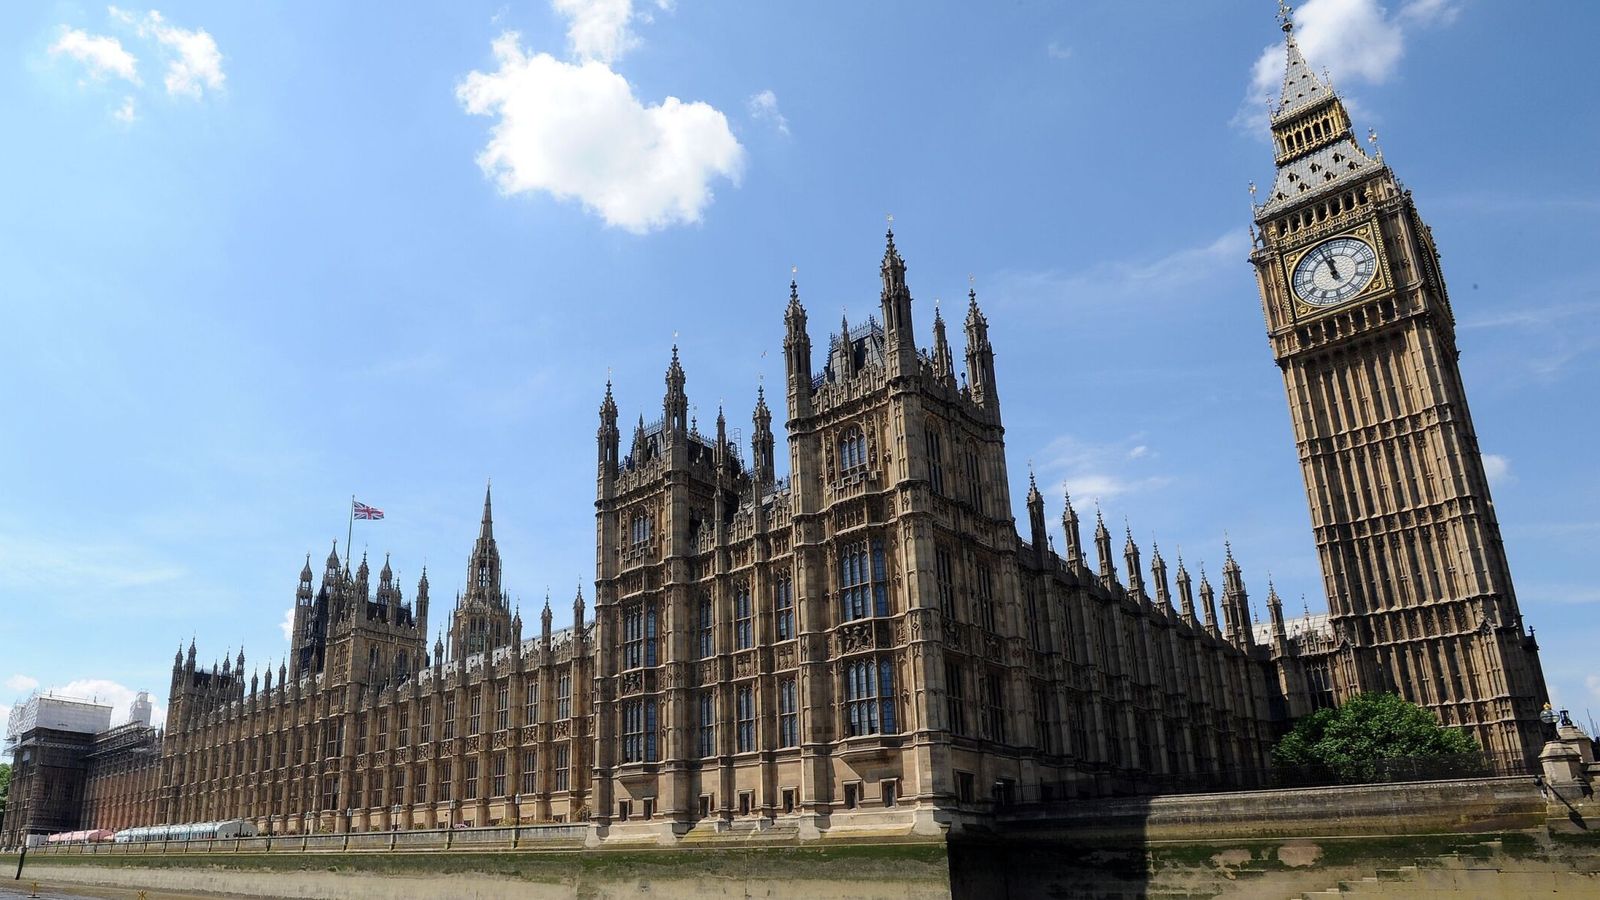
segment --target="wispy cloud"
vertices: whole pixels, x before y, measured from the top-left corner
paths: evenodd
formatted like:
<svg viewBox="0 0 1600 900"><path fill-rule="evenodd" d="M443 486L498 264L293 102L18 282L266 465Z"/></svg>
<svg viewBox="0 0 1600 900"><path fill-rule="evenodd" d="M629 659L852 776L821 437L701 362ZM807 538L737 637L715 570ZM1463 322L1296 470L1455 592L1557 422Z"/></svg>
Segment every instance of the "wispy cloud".
<svg viewBox="0 0 1600 900"><path fill-rule="evenodd" d="M1514 480L1511 471L1510 460L1505 456L1497 454L1484 453L1481 457L1486 477L1492 487L1509 483Z"/></svg>
<svg viewBox="0 0 1600 900"><path fill-rule="evenodd" d="M1065 491L1080 499L1105 500L1124 494L1156 488L1169 484L1172 479L1167 475L1150 471L1147 464L1152 455L1150 448L1136 436L1113 442L1088 441L1068 433L1055 438L1037 454L1034 460L1034 469L1054 485L1057 493Z"/></svg>
<svg viewBox="0 0 1600 900"><path fill-rule="evenodd" d="M22 674L15 674L4 680L4 686L9 690L18 693L27 693L38 687L40 682L35 678Z"/></svg>
<svg viewBox="0 0 1600 900"><path fill-rule="evenodd" d="M279 625L285 642L292 642L295 612L295 608L291 605L285 612L284 616Z"/></svg>
<svg viewBox="0 0 1600 900"><path fill-rule="evenodd" d="M775 93L768 88L752 96L748 101L747 105L752 119L769 123L782 134L788 135L790 131L786 117L780 111Z"/></svg>
<svg viewBox="0 0 1600 900"><path fill-rule="evenodd" d="M1229 229L1205 244L1182 248L1152 259L1106 261L1080 271L1003 272L996 277L996 294L1023 305L1060 309L1069 305L1096 303L1135 297L1145 302L1193 292L1199 286L1243 265L1250 249L1248 233L1241 229Z"/></svg>
<svg viewBox="0 0 1600 900"><path fill-rule="evenodd" d="M632 0L552 0L552 8L568 19L567 35L572 55L580 60L595 60L607 64L614 62L639 45L641 40L630 30L634 12Z"/></svg>
<svg viewBox="0 0 1600 900"><path fill-rule="evenodd" d="M0 529L0 587L12 596L41 596L68 591L96 590L105 593L170 583L181 579L187 573L183 567L151 556L146 549L130 545L89 540L46 540L16 530Z"/></svg>
<svg viewBox="0 0 1600 900"><path fill-rule="evenodd" d="M158 10L151 10L141 15L113 7L108 8L110 15L115 19L133 27L141 38L154 39L168 61L163 83L169 95L201 99L206 90L217 91L222 89L226 77L222 67L223 57L213 36L202 28L188 29L170 24Z"/></svg>
<svg viewBox="0 0 1600 900"><path fill-rule="evenodd" d="M64 26L62 35L48 50L54 56L64 56L72 58L84 66L90 78L100 81L110 76L122 79L136 85L141 83L137 68L137 58L123 47L118 38L104 35L91 35L80 29L71 29Z"/></svg>
<svg viewBox="0 0 1600 900"><path fill-rule="evenodd" d="M1049 58L1059 60L1063 60L1070 59L1073 54L1073 47L1063 45L1056 41L1052 40L1047 44L1046 51Z"/></svg>

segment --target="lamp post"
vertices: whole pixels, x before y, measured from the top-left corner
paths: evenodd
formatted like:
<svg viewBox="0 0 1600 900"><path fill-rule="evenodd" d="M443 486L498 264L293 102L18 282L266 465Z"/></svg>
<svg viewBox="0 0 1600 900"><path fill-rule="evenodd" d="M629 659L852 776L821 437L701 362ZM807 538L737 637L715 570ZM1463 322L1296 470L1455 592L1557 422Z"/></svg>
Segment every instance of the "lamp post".
<svg viewBox="0 0 1600 900"><path fill-rule="evenodd" d="M1552 707L1550 703L1546 702L1543 706L1540 715L1540 720L1548 727L1551 737L1556 737L1555 727L1557 723L1563 716L1557 713Z"/></svg>

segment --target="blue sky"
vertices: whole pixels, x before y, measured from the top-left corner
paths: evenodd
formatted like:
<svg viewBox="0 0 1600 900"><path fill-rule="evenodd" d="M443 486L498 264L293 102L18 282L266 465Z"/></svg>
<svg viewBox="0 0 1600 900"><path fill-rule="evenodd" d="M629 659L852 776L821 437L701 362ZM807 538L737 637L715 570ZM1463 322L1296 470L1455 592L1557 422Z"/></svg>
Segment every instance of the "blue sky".
<svg viewBox="0 0 1600 900"><path fill-rule="evenodd" d="M558 626L593 573L593 433L608 370L625 420L657 415L674 334L700 421L709 425L721 400L745 437L758 377L781 373L782 308L793 265L818 343L845 312L856 323L875 310L884 214L893 212L926 345L936 297L959 305L972 278L992 327L1018 509L1032 460L1056 521L1064 482L1087 511L1098 497L1110 524L1215 569L1229 535L1259 609L1270 572L1291 610L1324 606L1280 379L1269 355L1247 251L1248 185L1272 174L1262 117L1280 66L1274 3L724 4L559 0L553 4L450 3L380 15L361 5L164 3L155 9L44 2L11 9L0 35L3 201L0 205L0 705L39 685L125 701L139 687L164 703L172 650L198 634L203 662L244 645L252 666L283 655L282 624L305 553L319 561L344 532L351 493L389 514L356 530L355 549L393 557L409 597L426 562L438 621L462 582L486 479L492 478L508 588L532 609L551 591ZM1600 193L1589 42L1600 12L1586 4L1501 4L1467 0L1309 0L1300 11L1302 47L1348 99L1360 133L1371 127L1438 237L1458 319L1462 363L1522 606L1541 642L1553 694L1576 712L1600 707L1600 593L1589 565L1600 531L1590 395L1600 363Z"/></svg>

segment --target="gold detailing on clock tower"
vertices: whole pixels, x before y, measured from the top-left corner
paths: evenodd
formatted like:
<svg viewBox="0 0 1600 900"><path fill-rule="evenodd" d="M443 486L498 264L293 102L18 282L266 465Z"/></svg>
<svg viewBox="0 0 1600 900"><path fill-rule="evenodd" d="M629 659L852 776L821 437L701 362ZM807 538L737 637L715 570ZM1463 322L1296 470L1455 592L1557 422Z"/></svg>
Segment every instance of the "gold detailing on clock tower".
<svg viewBox="0 0 1600 900"><path fill-rule="evenodd" d="M1445 725L1467 727L1491 754L1532 758L1540 746L1538 711L1546 695L1536 644L1523 628L1457 360L1453 315L1430 230L1384 160L1360 149L1341 98L1306 64L1285 13L1286 70L1282 93L1271 118L1277 172L1273 186L1254 214L1261 238L1252 255L1272 350L1284 379L1329 606L1326 641L1307 644L1301 668L1329 681L1284 692L1291 700L1330 693L1335 701L1361 691L1394 691L1434 711ZM1372 279L1346 296L1301 282L1322 306L1297 296L1293 277L1301 258L1344 236L1359 239L1376 252ZM1324 280L1338 283L1337 262Z"/></svg>

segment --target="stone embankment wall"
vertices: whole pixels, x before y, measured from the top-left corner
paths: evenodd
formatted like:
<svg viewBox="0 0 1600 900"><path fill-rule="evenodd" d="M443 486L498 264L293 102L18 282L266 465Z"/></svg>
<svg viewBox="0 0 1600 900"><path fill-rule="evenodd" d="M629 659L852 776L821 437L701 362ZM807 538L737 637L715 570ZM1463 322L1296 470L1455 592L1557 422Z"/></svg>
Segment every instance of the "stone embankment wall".
<svg viewBox="0 0 1600 900"><path fill-rule="evenodd" d="M1156 898L1417 897L1600 897L1600 807L1593 799L1524 778L1086 801L1008 814L986 828L970 825L954 830L950 840L870 842L873 836L805 842L788 833L697 834L671 850L604 840L580 850L574 834L544 834L513 849L497 849L469 839L447 850L392 849L376 835L319 851L278 844L272 852L62 853L29 854L29 876L47 882L104 884L242 897L396 898L638 897L897 898Z"/></svg>

